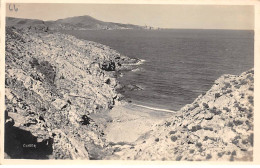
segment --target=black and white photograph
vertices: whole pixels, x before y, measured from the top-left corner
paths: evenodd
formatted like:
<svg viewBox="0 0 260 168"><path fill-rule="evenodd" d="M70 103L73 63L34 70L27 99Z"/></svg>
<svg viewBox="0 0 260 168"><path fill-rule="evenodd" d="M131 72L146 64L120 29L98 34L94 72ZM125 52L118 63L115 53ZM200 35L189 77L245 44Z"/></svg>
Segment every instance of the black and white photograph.
<svg viewBox="0 0 260 168"><path fill-rule="evenodd" d="M254 79L255 5L153 4L57 3L5 3L5 54L0 56L5 56L4 111L4 159L49 160L112 160L141 161L179 161L194 162L198 161L215 162L254 162Z"/></svg>

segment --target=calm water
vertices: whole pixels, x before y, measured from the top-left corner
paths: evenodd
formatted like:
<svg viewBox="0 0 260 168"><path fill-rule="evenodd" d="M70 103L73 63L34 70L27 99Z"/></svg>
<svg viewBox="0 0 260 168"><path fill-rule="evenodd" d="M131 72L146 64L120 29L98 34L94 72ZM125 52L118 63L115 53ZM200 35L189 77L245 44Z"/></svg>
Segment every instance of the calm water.
<svg viewBox="0 0 260 168"><path fill-rule="evenodd" d="M104 30L90 30L86 31L66 31L66 33L73 35L79 38L93 41L107 45L125 55L132 58L137 58L146 60L139 68L132 72L127 72L124 76L119 79L122 84L127 85L136 85L144 89L135 91L127 90L123 93L127 99L139 104L173 110L177 110L188 103L192 103L196 97L210 89L215 80L223 74L239 74L253 67L254 36L253 31L239 31L217 30L155 30L151 31L147 30L114 30L108 31Z"/></svg>

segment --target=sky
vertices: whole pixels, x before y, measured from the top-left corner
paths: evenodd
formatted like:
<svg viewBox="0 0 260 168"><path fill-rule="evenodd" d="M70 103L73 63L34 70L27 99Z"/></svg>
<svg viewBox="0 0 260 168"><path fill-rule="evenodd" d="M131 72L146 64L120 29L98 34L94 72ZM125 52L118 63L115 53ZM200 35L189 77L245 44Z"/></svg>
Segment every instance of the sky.
<svg viewBox="0 0 260 168"><path fill-rule="evenodd" d="M13 10L14 7L12 3L9 10L9 4L6 5L6 15L13 17L34 19L47 20L55 20L69 17L87 15L91 16L99 20L120 23L127 23L139 25L145 25L155 27L166 28L189 29L254 29L254 7L252 6L210 5L171 5L145 4L14 4L17 11Z"/></svg>

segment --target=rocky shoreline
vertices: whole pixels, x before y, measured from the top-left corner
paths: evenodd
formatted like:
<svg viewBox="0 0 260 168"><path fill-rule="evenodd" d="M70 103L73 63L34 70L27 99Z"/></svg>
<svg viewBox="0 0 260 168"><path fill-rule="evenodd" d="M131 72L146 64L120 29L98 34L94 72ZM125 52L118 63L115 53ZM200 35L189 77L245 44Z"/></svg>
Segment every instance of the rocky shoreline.
<svg viewBox="0 0 260 168"><path fill-rule="evenodd" d="M120 103L121 97L116 93L116 89L120 87L115 78L115 71L126 69L124 65L131 64L139 61L134 60L122 55L106 46L94 42L79 40L71 36L58 33L52 33L46 32L44 26L33 30L29 28L25 29L6 28L6 75L5 79L6 95L6 108L5 112L6 116L5 147L7 156L14 158L35 158L74 159L102 159L102 153L108 154L114 152L107 147L103 137L103 132L89 116L92 113L105 113L116 105ZM36 148L23 148L27 144L36 144ZM48 149L47 151L42 151L42 147ZM26 138L21 134L27 134Z"/></svg>
<svg viewBox="0 0 260 168"><path fill-rule="evenodd" d="M6 104L5 117L5 158L46 159L95 159L162 160L219 160L223 161L244 160L253 160L253 111L254 71L250 70L238 76L224 75L218 79L208 92L200 96L191 104L185 106L174 115L165 115L157 121L158 116L149 114L149 110L145 110L141 108L121 108L125 103L122 96L117 92L122 88L116 79L120 72L132 70L132 65L141 64L142 60L131 59L104 45L85 40L79 40L72 36L54 32L49 32L47 28L43 27L18 29L13 27L6 27L5 100ZM117 146L112 142L108 142L107 138L116 139L105 134L113 133L115 126L129 128L137 123L142 126L139 137L133 138L132 146L124 142ZM137 120L141 116L146 121ZM110 113L116 107L120 108ZM124 109L128 112L133 114L124 113ZM115 124L114 119L118 118Z"/></svg>
<svg viewBox="0 0 260 168"><path fill-rule="evenodd" d="M159 124L155 123L147 132L137 140L132 148L125 146L118 152L113 155L111 159L142 160L171 160L178 161L182 160L189 161L253 161L254 127L253 120L254 112L254 73L253 69L238 75L224 75L217 79L211 89L204 94L199 96L193 103L185 106L174 115L166 119Z"/></svg>

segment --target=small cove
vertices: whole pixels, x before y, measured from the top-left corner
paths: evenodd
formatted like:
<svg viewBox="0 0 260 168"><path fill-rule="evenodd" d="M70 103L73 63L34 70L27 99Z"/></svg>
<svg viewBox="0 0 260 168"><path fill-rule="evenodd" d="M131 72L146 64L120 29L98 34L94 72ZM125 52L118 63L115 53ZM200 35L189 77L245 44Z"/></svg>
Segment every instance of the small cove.
<svg viewBox="0 0 260 168"><path fill-rule="evenodd" d="M186 104L193 102L195 98L209 90L215 80L224 74L230 74L237 75L253 67L254 57L254 35L253 31L212 30L81 30L62 31L78 38L97 42L106 45L131 58L136 58L146 60L140 65L136 66L135 71L125 72L123 76L117 79L125 86L136 86L139 89L130 89L126 87L122 92L126 99L134 103L155 108L177 111Z"/></svg>

